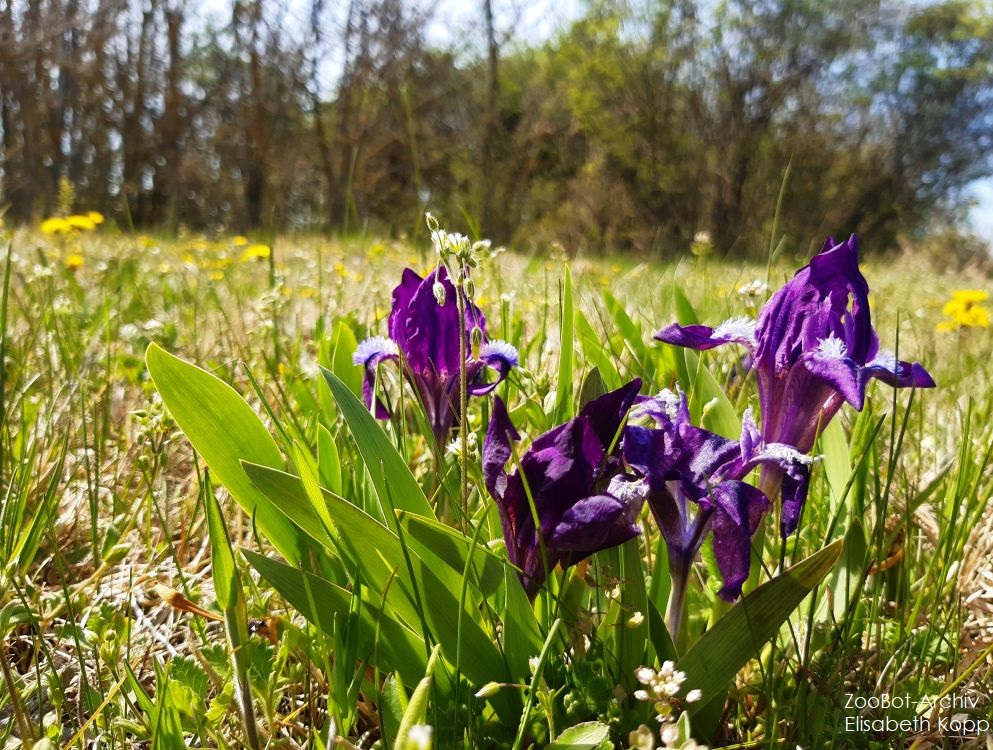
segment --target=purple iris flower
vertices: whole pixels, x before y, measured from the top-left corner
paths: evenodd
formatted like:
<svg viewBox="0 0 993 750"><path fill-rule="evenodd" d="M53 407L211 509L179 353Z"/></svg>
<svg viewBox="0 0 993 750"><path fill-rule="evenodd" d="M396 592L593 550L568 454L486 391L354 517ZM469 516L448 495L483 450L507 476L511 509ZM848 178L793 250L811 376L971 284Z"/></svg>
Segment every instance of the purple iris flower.
<svg viewBox="0 0 993 750"><path fill-rule="evenodd" d="M518 353L514 347L503 341L488 341L485 332L485 319L478 307L471 303L466 305L464 323L460 324L456 291L444 266L422 278L410 268L404 270L401 282L393 291L391 312L388 321L389 338L373 337L363 341L354 353L353 362L365 368L363 393L367 407L372 407L377 366L384 361L401 359L402 372L418 394L439 445L443 445L459 418L459 389L462 363L465 369L468 395L484 395L490 393L518 363ZM375 413L379 419L389 418L390 413L383 401L376 396ZM466 362L460 363L460 331L466 341ZM473 356L472 335L478 329L479 346L477 355ZM490 383L483 378L486 370L493 370L497 375Z"/></svg>
<svg viewBox="0 0 993 750"><path fill-rule="evenodd" d="M496 398L483 449L483 473L487 489L498 504L509 561L520 569L519 577L529 597L533 598L553 568L572 566L595 552L621 544L640 533L636 521L644 499L644 483L622 473L620 450L616 445L620 429L642 383L637 379L584 405L578 416L538 437L520 459L520 467L508 474L505 467L512 454L511 444L520 438L501 399ZM529 493L536 513L532 513Z"/></svg>
<svg viewBox="0 0 993 750"><path fill-rule="evenodd" d="M899 361L890 353L880 351L877 334L871 323L868 301L868 284L859 269L856 236L838 244L829 237L821 251L765 304L756 323L746 318L734 318L714 328L702 325L671 325L656 333L656 340L704 351L729 342L745 345L751 352L757 377L763 438L767 443L789 445L804 453L811 451L818 429L823 429L846 401L859 411L863 408L867 383L874 377L894 387L934 388L935 382L921 364ZM781 529L784 536L796 530L801 504L784 504Z"/></svg>
<svg viewBox="0 0 993 750"><path fill-rule="evenodd" d="M712 532L715 557L724 582L719 595L729 602L737 599L749 574L751 538L771 503L763 492L742 480L757 466L773 466L784 474L784 500L801 503L806 495L812 459L790 446L764 443L750 413L746 412L740 441L724 438L692 424L685 395L665 391L641 404L633 414L653 417L657 428L630 425L624 430L623 455L627 464L648 479L648 503L667 545L675 600L681 602L690 567L708 534ZM673 622L679 622L679 609Z"/></svg>

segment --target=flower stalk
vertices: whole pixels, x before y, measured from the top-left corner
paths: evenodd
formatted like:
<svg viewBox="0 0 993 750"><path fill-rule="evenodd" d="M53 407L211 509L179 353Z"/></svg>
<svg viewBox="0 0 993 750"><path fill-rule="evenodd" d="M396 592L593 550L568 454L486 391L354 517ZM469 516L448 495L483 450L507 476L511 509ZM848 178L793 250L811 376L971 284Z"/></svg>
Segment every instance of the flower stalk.
<svg viewBox="0 0 993 750"><path fill-rule="evenodd" d="M462 447L468 446L468 421L466 417L468 401L468 389L467 368L463 365L460 369L459 388L459 433ZM462 514L463 532L468 522L469 515L468 500L468 450L463 449L459 455L460 469L460 503ZM464 286L467 270L463 267L458 275L456 288L458 312L461 330L465 331L467 322L465 314L467 303ZM467 361L466 335L459 335L459 361L463 363Z"/></svg>

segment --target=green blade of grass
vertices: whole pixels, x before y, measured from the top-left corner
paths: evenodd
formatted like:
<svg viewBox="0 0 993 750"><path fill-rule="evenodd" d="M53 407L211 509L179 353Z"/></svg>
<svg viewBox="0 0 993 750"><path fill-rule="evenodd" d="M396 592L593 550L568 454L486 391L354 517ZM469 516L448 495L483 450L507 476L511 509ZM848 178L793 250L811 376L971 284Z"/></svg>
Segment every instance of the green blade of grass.
<svg viewBox="0 0 993 750"><path fill-rule="evenodd" d="M423 516L434 517L434 512L404 459L390 441L386 434L362 403L342 380L329 370L322 368L322 372L368 469L382 508L388 507L387 495L393 498L393 503L398 510L406 510Z"/></svg>
<svg viewBox="0 0 993 750"><path fill-rule="evenodd" d="M254 750L261 750L254 709L249 672L251 646L248 628L247 607L227 530L217 501L210 489L209 477L205 477L202 493L210 539L212 568L216 598L224 616L225 632L231 652L235 693L244 727L246 744Z"/></svg>

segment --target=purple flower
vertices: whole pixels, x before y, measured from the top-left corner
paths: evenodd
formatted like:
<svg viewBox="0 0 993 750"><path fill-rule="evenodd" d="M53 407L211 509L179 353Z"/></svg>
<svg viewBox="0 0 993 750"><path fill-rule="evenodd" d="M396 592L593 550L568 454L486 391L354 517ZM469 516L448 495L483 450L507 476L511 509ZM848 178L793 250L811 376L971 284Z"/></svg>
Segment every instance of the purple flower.
<svg viewBox="0 0 993 750"><path fill-rule="evenodd" d="M741 480L759 465L774 465L789 481L789 502L802 502L807 490L811 459L790 446L763 443L749 412L745 413L741 441L727 439L691 424L685 395L664 391L658 396L642 403L636 412L654 418L657 428L630 425L624 430L623 455L628 465L648 479L648 503L667 545L675 591L681 599L690 566L709 533L713 533L713 546L718 567L725 583L719 594L729 602L738 598L749 573L751 538L771 503L762 491Z"/></svg>
<svg viewBox="0 0 993 750"><path fill-rule="evenodd" d="M756 323L745 318L734 318L716 327L671 325L656 333L656 340L703 351L732 341L746 346L754 356L753 366L757 376L763 438L767 443L789 445L804 453L811 451L818 430L824 428L845 401L861 411L868 381L874 377L894 387L934 388L935 382L920 364L898 361L892 354L880 351L877 334L870 321L867 282L859 270L856 236L838 245L829 237L822 250L765 304ZM797 528L800 506L784 504L781 532L786 536Z"/></svg>
<svg viewBox="0 0 993 750"><path fill-rule="evenodd" d="M373 337L361 342L352 360L365 368L363 393L367 406L372 406L377 368L383 361L401 359L402 372L418 394L437 441L442 445L459 418L459 385L461 377L459 334L465 336L467 357L465 363L468 395L483 395L492 391L518 363L518 353L514 347L504 341L486 341L485 318L476 305L466 305L464 324L460 324L456 292L445 268L441 267L423 279L410 268L404 270L401 282L393 291L391 312L388 321L389 338ZM390 417L389 408L376 396L375 414L380 420ZM477 356L473 356L472 336L477 329L480 342ZM486 370L493 370L497 377L490 383L483 378Z"/></svg>
<svg viewBox="0 0 993 750"><path fill-rule="evenodd" d="M483 473L487 489L498 504L509 561L520 569L519 577L529 597L533 598L553 567L574 565L597 551L619 545L640 533L636 520L643 501L643 484L621 474L620 452L616 444L621 426L642 382L637 379L586 404L577 417L539 436L522 456L519 468L508 474L505 467L512 454L511 444L520 438L501 399L496 398L483 449Z"/></svg>

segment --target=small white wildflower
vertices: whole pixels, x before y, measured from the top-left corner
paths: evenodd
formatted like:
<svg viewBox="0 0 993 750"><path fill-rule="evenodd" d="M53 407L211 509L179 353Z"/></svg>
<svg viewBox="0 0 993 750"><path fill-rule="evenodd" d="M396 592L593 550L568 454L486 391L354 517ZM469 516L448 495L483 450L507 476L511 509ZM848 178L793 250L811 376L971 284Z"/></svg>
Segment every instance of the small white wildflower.
<svg viewBox="0 0 993 750"><path fill-rule="evenodd" d="M539 656L533 656L528 659L530 673L533 675L537 672L537 670L539 663Z"/></svg>
<svg viewBox="0 0 993 750"><path fill-rule="evenodd" d="M626 622L626 626L630 628L635 628L641 625L644 621L644 616L642 612L636 611L630 616Z"/></svg>
<svg viewBox="0 0 993 750"><path fill-rule="evenodd" d="M664 747L675 747L677 742L679 742L681 733L678 724L670 723L660 728L660 738Z"/></svg>
<svg viewBox="0 0 993 750"><path fill-rule="evenodd" d="M430 725L422 724L411 725L408 735L408 743L406 747L412 750L431 750L433 746L433 729Z"/></svg>
<svg viewBox="0 0 993 750"><path fill-rule="evenodd" d="M462 447L461 436L459 434L449 442L446 448L447 453L456 457L460 457L462 454Z"/></svg>
<svg viewBox="0 0 993 750"><path fill-rule="evenodd" d="M641 701L648 701L652 699L648 692L642 689L634 691L633 695L636 700Z"/></svg>
<svg viewBox="0 0 993 750"><path fill-rule="evenodd" d="M461 439L461 435L456 435L446 447L446 452L458 458L462 456L463 452L463 448ZM468 449L468 454L473 457L477 452L478 439L476 433L470 432L467 439Z"/></svg>
<svg viewBox="0 0 993 750"><path fill-rule="evenodd" d="M642 666L635 669L635 675L640 684L647 685L653 681L656 673L650 667Z"/></svg>
<svg viewBox="0 0 993 750"><path fill-rule="evenodd" d="M702 697L702 691L699 689L693 689L686 693L685 700L688 703L694 703L699 701Z"/></svg>
<svg viewBox="0 0 993 750"><path fill-rule="evenodd" d="M656 715L656 720L661 724L665 724L673 719L673 706L667 701L660 701L655 703L654 708Z"/></svg>
<svg viewBox="0 0 993 750"><path fill-rule="evenodd" d="M631 750L654 750L655 746L654 736L650 728L643 724L629 733L629 743Z"/></svg>
<svg viewBox="0 0 993 750"><path fill-rule="evenodd" d="M431 241L437 255L443 258L447 255L449 242L447 233L445 230L438 228L431 232Z"/></svg>
<svg viewBox="0 0 993 750"><path fill-rule="evenodd" d="M755 297L764 296L768 291L768 285L762 280L756 279L740 287L737 291L738 295L745 297Z"/></svg>

